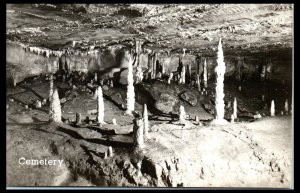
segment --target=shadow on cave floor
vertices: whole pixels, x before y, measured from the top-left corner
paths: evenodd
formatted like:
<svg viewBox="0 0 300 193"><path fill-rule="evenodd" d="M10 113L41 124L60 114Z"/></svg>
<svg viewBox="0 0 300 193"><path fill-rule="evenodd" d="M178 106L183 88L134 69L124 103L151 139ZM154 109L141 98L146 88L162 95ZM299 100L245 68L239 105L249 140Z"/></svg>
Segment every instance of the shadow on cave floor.
<svg viewBox="0 0 300 193"><path fill-rule="evenodd" d="M93 143L100 144L108 146L112 146L113 148L120 147L124 148L128 148L132 147L132 143L127 142L115 141L100 139L94 138L90 138L88 139L84 139L88 142Z"/></svg>
<svg viewBox="0 0 300 193"><path fill-rule="evenodd" d="M71 136L72 138L80 140L84 140L91 143L101 144L103 145L115 147L131 147L132 145L133 144L128 142L114 141L106 139L92 138L85 138L83 137L77 132L70 129L67 129L62 127L58 127L57 130L58 131L62 132Z"/></svg>
<svg viewBox="0 0 300 193"><path fill-rule="evenodd" d="M34 94L41 100L43 100L43 97L40 95L38 93L28 86L25 86L21 84L19 86L24 89L28 91L30 91Z"/></svg>
<svg viewBox="0 0 300 193"><path fill-rule="evenodd" d="M86 126L85 128L95 131L104 135L116 135L116 134L114 130L106 130L96 126Z"/></svg>
<svg viewBox="0 0 300 193"><path fill-rule="evenodd" d="M115 101L109 96L105 94L103 94L103 98L112 103L118 108L120 108L118 109L122 111L127 110L123 108L121 104L119 104Z"/></svg>
<svg viewBox="0 0 300 193"><path fill-rule="evenodd" d="M79 134L77 134L79 133L70 129L67 129L62 127L58 127L57 130L58 131L65 133L69 135L75 139L85 139Z"/></svg>

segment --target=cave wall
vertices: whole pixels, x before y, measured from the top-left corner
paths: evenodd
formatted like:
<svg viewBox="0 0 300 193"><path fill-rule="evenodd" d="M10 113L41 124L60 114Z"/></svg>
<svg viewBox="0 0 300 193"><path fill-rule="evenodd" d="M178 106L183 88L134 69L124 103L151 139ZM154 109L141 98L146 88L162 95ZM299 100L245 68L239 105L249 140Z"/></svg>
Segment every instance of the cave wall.
<svg viewBox="0 0 300 193"><path fill-rule="evenodd" d="M42 54L38 55L29 51L18 45L8 42L6 45L6 62L7 72L6 70L7 79L11 80L15 76L18 82L27 77L37 75L44 73L54 72L58 69L67 69L71 71L95 72L100 71L104 71L108 72L114 68L127 68L129 59L123 49L107 49L94 54L88 55L81 54L77 55L66 55L64 54L60 57L51 55L48 57ZM283 80L281 79L291 80L292 76L292 54L288 52L280 55L273 54L268 56L253 56L235 57L229 56L224 58L226 68L225 77L232 77L239 80L254 78L259 78L262 65L266 65L267 69L268 79L273 80ZM184 66L191 65L192 73L196 73L197 67L197 63L199 63L198 69L200 74L203 72L203 65L205 58L208 66L208 74L209 78L213 78L214 70L217 64L216 57L202 57L197 59L196 56L188 54L184 55L180 54L168 55L164 53L157 53L156 58L160 65L164 66L166 74L176 71L180 60ZM154 54L143 53L140 54L139 63L143 69L152 68L152 63L148 61Z"/></svg>

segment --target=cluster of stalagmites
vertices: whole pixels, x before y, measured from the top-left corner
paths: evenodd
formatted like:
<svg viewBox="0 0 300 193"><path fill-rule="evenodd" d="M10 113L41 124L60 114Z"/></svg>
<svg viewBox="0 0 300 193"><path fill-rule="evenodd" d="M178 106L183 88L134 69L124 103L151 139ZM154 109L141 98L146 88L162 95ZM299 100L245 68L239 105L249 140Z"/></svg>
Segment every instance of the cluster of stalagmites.
<svg viewBox="0 0 300 193"><path fill-rule="evenodd" d="M218 57L217 62L218 64L215 70L216 74L215 101L215 118L212 122L212 124L225 124L229 123L224 118L225 109L224 111L224 76L226 67L224 61L221 39L220 38L218 49ZM135 98L134 85L143 81L144 77L143 71L138 62L135 63L129 52L126 52L127 56L129 59L128 66L127 85L126 108L125 114L133 116L135 109ZM144 141L149 137L148 134L149 127L147 105L144 103L143 114L142 112L143 118L134 118L133 125L134 147L139 148L145 147ZM58 123L62 123L61 100L59 97L57 88L54 87L53 81L58 79L50 73L49 80L50 80L49 99L50 104L49 115L49 119L54 122ZM103 98L103 90L107 86L103 84L103 80L100 80L96 72L94 78L87 86L92 86L95 82L100 84L96 89L94 97L97 101L97 116L96 120L99 125L107 124L104 119L105 110ZM195 84L198 91L202 94L207 93L206 89L208 85L208 73L206 60L204 60L202 80L198 69L195 78ZM182 66L179 69L179 73L176 74L172 72L166 81L169 85L173 80L181 84L186 84L186 69L190 73L191 71L189 66ZM156 79L157 78L161 78L161 73L166 73L163 65L159 72L156 68L156 65L153 65L153 69L149 69L150 78ZM185 111L184 106L180 106L179 111L179 122L185 125L187 115ZM237 98L234 96L233 105L233 111L231 117L231 123L234 123L237 118ZM79 126L82 121L82 116L80 113L76 113L75 125ZM270 109L270 115L275 117L275 103L272 99ZM284 105L284 112L282 113L289 114L289 106L287 98ZM47 102L44 101L36 101L36 107L39 108ZM135 60L136 61L141 51L140 42L136 44L140 46L136 50L137 54ZM104 154L109 157L113 155L111 146L108 150L108 152ZM198 115L195 120L196 125L201 125ZM65 82L69 79L65 74L62 77L62 81ZM115 117L112 121L113 126L118 124ZM107 84L113 87L113 81L109 80ZM258 112L254 118L260 118L261 116ZM136 75L133 74L133 67L136 67ZM156 57L154 53L152 60L156 62ZM89 124L91 120L87 117L87 121ZM79 80L82 79L81 74L79 74ZM264 94L261 100L265 100Z"/></svg>

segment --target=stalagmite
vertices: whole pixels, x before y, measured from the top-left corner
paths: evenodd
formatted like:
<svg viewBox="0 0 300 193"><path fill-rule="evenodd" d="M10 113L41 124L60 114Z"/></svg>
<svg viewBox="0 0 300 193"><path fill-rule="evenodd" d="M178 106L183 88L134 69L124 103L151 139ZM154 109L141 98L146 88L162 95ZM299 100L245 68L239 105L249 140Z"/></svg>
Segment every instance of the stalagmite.
<svg viewBox="0 0 300 193"><path fill-rule="evenodd" d="M81 113L76 113L76 125L79 125L81 122Z"/></svg>
<svg viewBox="0 0 300 193"><path fill-rule="evenodd" d="M116 119L114 117L112 120L113 125L117 125Z"/></svg>
<svg viewBox="0 0 300 193"><path fill-rule="evenodd" d="M179 112L179 121L180 123L184 123L185 121L186 114L185 111L184 106L180 105Z"/></svg>
<svg viewBox="0 0 300 193"><path fill-rule="evenodd" d="M50 112L49 114L50 120L55 122L60 123L61 121L61 108L60 101L57 89L55 89L53 93L50 105Z"/></svg>
<svg viewBox="0 0 300 193"><path fill-rule="evenodd" d="M136 71L136 83L142 82L143 78L143 72L141 67L139 66L137 66Z"/></svg>
<svg viewBox="0 0 300 193"><path fill-rule="evenodd" d="M261 79L261 81L264 81L266 78L266 65L263 65L262 68L261 75L260 73Z"/></svg>
<svg viewBox="0 0 300 193"><path fill-rule="evenodd" d="M233 113L231 116L231 123L235 123L234 122L235 117Z"/></svg>
<svg viewBox="0 0 300 193"><path fill-rule="evenodd" d="M109 146L108 149L108 154L107 152L108 157L112 157L113 155L113 151L111 146Z"/></svg>
<svg viewBox="0 0 300 193"><path fill-rule="evenodd" d="M203 77L204 87L207 88L207 78L208 80L207 71L207 66L206 59L204 60L203 73Z"/></svg>
<svg viewBox="0 0 300 193"><path fill-rule="evenodd" d="M102 88L99 86L97 89L97 100L98 98L97 107L97 122L101 124L102 124L106 123L104 121L104 106L103 97Z"/></svg>
<svg viewBox="0 0 300 193"><path fill-rule="evenodd" d="M233 108L233 114L235 120L237 117L237 102L236 97L234 97Z"/></svg>
<svg viewBox="0 0 300 193"><path fill-rule="evenodd" d="M103 159L107 159L108 155L107 157L107 150L106 152L105 150Z"/></svg>
<svg viewBox="0 0 300 193"><path fill-rule="evenodd" d="M162 63L162 74L165 74L165 65L166 64Z"/></svg>
<svg viewBox="0 0 300 193"><path fill-rule="evenodd" d="M196 80L197 84L197 88L199 92L201 92L201 88L200 75L199 74L195 75L197 76L197 82Z"/></svg>
<svg viewBox="0 0 300 193"><path fill-rule="evenodd" d="M218 54L217 65L215 69L216 75L217 76L216 79L217 80L215 90L216 95L215 96L215 106L216 114L215 118L212 122L212 124L219 125L224 125L228 123L224 118L224 112L225 114L224 105L224 76L226 67L224 62L223 49L222 51L221 37L219 42L218 49Z"/></svg>
<svg viewBox="0 0 300 193"><path fill-rule="evenodd" d="M49 79L50 77L50 81L49 94L49 101L53 100L52 99L53 91L53 76L51 73L50 75Z"/></svg>
<svg viewBox="0 0 300 193"><path fill-rule="evenodd" d="M265 96L263 94L262 96L262 100L264 103L265 99Z"/></svg>
<svg viewBox="0 0 300 193"><path fill-rule="evenodd" d="M158 54L154 53L152 59L152 61L153 65L152 63L153 70L152 77L153 75L152 79L155 79L156 75L156 67L157 55Z"/></svg>
<svg viewBox="0 0 300 193"><path fill-rule="evenodd" d="M169 73L168 84L170 84L173 77L173 73L171 71L170 75Z"/></svg>
<svg viewBox="0 0 300 193"><path fill-rule="evenodd" d="M286 115L288 114L288 99L285 100L284 110Z"/></svg>
<svg viewBox="0 0 300 193"><path fill-rule="evenodd" d="M133 110L134 112L135 99L134 86L133 73L132 60L130 56L129 58L128 66L128 70L127 83L128 81L127 90L127 99L126 97L127 105L126 114L132 115Z"/></svg>
<svg viewBox="0 0 300 193"><path fill-rule="evenodd" d="M136 118L135 120L134 118L133 124L134 122L133 131L134 139L134 143L133 145L137 148L144 148L145 144L144 146L144 140L143 131L144 133L143 126L143 120L140 118Z"/></svg>
<svg viewBox="0 0 300 193"><path fill-rule="evenodd" d="M185 65L184 67L183 65L181 74L182 82L180 83L185 84L185 73L186 75Z"/></svg>
<svg viewBox="0 0 300 193"><path fill-rule="evenodd" d="M275 116L275 107L274 100L271 101L270 114L271 116Z"/></svg>
<svg viewBox="0 0 300 193"><path fill-rule="evenodd" d="M17 81L17 75L13 76L13 87L16 87Z"/></svg>
<svg viewBox="0 0 300 193"><path fill-rule="evenodd" d="M95 78L95 82L99 81L98 80L98 76L96 72L94 78Z"/></svg>
<svg viewBox="0 0 300 193"><path fill-rule="evenodd" d="M147 140L148 136L149 125L148 122L148 117L147 106L148 105L144 104L143 112L143 116L144 130L144 136Z"/></svg>

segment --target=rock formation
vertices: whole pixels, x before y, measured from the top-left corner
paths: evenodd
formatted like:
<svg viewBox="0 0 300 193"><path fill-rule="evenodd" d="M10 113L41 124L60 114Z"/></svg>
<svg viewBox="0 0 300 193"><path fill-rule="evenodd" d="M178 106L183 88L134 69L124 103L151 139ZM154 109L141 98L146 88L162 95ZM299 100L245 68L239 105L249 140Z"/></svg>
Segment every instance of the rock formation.
<svg viewBox="0 0 300 193"><path fill-rule="evenodd" d="M284 111L287 116L288 113L288 109L289 111L288 107L289 109L288 104L288 99L285 100Z"/></svg>
<svg viewBox="0 0 300 193"><path fill-rule="evenodd" d="M203 79L204 87L207 88L207 83L208 77L207 70L207 66L206 57L204 61L203 72Z"/></svg>
<svg viewBox="0 0 300 193"><path fill-rule="evenodd" d="M236 97L234 97L233 108L233 114L235 120L237 117L237 102Z"/></svg>
<svg viewBox="0 0 300 193"><path fill-rule="evenodd" d="M108 157L112 157L113 155L113 151L111 146L109 146L108 149L108 154L107 152Z"/></svg>
<svg viewBox="0 0 300 193"><path fill-rule="evenodd" d="M53 91L53 76L54 75L50 74L50 81L49 94L49 101L53 100L52 99Z"/></svg>
<svg viewBox="0 0 300 193"><path fill-rule="evenodd" d="M75 120L77 126L78 125L81 123L81 113L76 113L76 122Z"/></svg>
<svg viewBox="0 0 300 193"><path fill-rule="evenodd" d="M179 121L180 123L184 123L185 121L186 113L184 107L185 106L180 105L179 112Z"/></svg>
<svg viewBox="0 0 300 193"><path fill-rule="evenodd" d="M143 116L144 130L144 136L147 140L148 136L149 125L148 122L148 117L147 106L148 105L144 104L143 111Z"/></svg>
<svg viewBox="0 0 300 193"><path fill-rule="evenodd" d="M133 110L134 112L135 102L135 96L134 87L133 72L133 68L132 64L133 64L131 57L129 57L128 67L128 71L127 82L128 82L127 89L127 96L126 101L127 103L126 114L132 115Z"/></svg>
<svg viewBox="0 0 300 193"><path fill-rule="evenodd" d="M217 83L216 81L215 94L216 92L215 101L215 107L216 113L215 118L212 122L212 124L221 125L227 124L228 123L224 118L224 76L226 67L224 61L223 51L222 48L221 39L220 37L218 48L218 52L217 65L215 69L216 77Z"/></svg>
<svg viewBox="0 0 300 193"><path fill-rule="evenodd" d="M133 125L134 123L133 127L133 131L134 141L133 143L134 147L139 148L144 148L145 144L144 146L144 137L143 120L140 118L136 118L135 120L134 118Z"/></svg>
<svg viewBox="0 0 300 193"><path fill-rule="evenodd" d="M104 122L104 107L103 96L102 89L100 86L98 87L96 93L97 91L97 122L101 124L105 123Z"/></svg>
<svg viewBox="0 0 300 193"><path fill-rule="evenodd" d="M271 101L270 114L271 116L275 116L275 105L274 100Z"/></svg>
<svg viewBox="0 0 300 193"><path fill-rule="evenodd" d="M182 79L181 84L185 84L186 76L185 77L186 73L186 70L184 65L182 68L181 77Z"/></svg>
<svg viewBox="0 0 300 193"><path fill-rule="evenodd" d="M49 114L50 120L51 121L59 123L62 122L61 109L60 101L57 89L55 89L53 94L52 97L50 105L50 110Z"/></svg>

